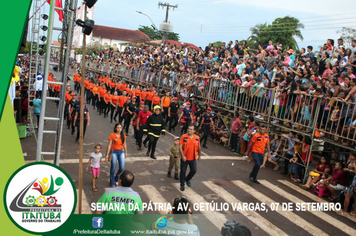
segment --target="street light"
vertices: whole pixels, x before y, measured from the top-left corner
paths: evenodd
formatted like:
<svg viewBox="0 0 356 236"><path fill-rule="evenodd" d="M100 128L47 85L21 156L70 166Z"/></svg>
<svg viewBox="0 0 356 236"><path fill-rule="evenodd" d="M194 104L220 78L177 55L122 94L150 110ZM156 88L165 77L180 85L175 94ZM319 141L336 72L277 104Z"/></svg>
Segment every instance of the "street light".
<svg viewBox="0 0 356 236"><path fill-rule="evenodd" d="M157 28L153 21L150 17L151 16L147 16L149 15L142 13L144 12L139 11L135 11L138 13L148 17L150 20L152 24L153 29L157 31L161 37L163 37L160 32L161 31L157 30Z"/></svg>

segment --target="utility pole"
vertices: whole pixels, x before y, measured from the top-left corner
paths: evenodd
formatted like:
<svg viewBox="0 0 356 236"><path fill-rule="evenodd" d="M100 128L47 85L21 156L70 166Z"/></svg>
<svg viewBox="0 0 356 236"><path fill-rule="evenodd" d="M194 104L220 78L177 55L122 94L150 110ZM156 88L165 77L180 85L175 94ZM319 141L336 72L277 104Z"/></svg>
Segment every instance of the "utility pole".
<svg viewBox="0 0 356 236"><path fill-rule="evenodd" d="M174 11L175 8L179 8L178 7L177 3L176 5L171 5L168 3L163 3L159 2L158 4L158 8L159 7L165 8L166 6L166 14L165 23L168 23L168 18L169 10L171 7ZM163 45L167 44L166 43L167 35L168 34L166 30L164 33L163 40Z"/></svg>

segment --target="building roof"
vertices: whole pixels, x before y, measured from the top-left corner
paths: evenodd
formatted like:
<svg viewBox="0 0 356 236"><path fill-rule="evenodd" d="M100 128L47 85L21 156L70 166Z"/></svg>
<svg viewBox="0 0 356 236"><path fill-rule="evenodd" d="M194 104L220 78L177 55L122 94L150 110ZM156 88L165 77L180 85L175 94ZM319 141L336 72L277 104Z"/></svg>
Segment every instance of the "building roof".
<svg viewBox="0 0 356 236"><path fill-rule="evenodd" d="M96 25L95 24L92 33L92 37L98 37L117 40L132 42L142 42L151 41L151 40L147 35L140 31L124 29L111 27Z"/></svg>
<svg viewBox="0 0 356 236"><path fill-rule="evenodd" d="M199 50L199 46L198 48L196 45L189 43L182 42L171 40L166 40L166 43L173 46L173 45L179 47L183 46L184 45L188 45L193 48ZM160 44L162 43L162 40L153 40L155 41L151 41L151 43Z"/></svg>

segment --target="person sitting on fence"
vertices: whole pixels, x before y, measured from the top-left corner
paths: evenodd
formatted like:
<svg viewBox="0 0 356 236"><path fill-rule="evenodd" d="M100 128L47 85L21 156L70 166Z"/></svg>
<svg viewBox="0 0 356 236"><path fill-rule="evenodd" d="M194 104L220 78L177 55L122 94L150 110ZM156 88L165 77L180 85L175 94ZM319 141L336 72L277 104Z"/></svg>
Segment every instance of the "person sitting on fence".
<svg viewBox="0 0 356 236"><path fill-rule="evenodd" d="M264 160L263 163L260 168L265 168L265 167L267 160L276 166L275 167L273 170L278 170L280 166L279 165L277 162L278 158L278 156L276 156L280 154L281 143L282 144L280 137L279 138L278 134L275 134L274 139L270 141L270 144L271 156L269 159L267 152L264 156Z"/></svg>

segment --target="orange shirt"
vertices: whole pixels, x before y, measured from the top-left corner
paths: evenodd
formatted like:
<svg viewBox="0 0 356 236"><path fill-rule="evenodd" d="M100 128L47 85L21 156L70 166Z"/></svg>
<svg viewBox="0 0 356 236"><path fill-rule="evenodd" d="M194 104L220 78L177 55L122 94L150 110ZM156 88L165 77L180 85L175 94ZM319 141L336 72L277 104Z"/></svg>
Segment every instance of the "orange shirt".
<svg viewBox="0 0 356 236"><path fill-rule="evenodd" d="M127 87L126 84L121 84L120 88L121 88L122 91L126 90Z"/></svg>
<svg viewBox="0 0 356 236"><path fill-rule="evenodd" d="M90 82L88 85L90 91L93 91L93 83Z"/></svg>
<svg viewBox="0 0 356 236"><path fill-rule="evenodd" d="M119 103L119 107L123 107L124 105L127 101L127 97L119 96L118 101Z"/></svg>
<svg viewBox="0 0 356 236"><path fill-rule="evenodd" d="M54 89L59 92L60 92L61 88L61 86L59 85L55 85Z"/></svg>
<svg viewBox="0 0 356 236"><path fill-rule="evenodd" d="M74 74L74 81L78 82L79 76L80 78L79 74L75 73L77 74Z"/></svg>
<svg viewBox="0 0 356 236"><path fill-rule="evenodd" d="M100 95L100 98L104 97L107 92L107 90L102 88L100 91L98 91Z"/></svg>
<svg viewBox="0 0 356 236"><path fill-rule="evenodd" d="M99 83L103 82L105 80L102 78L100 78L98 79Z"/></svg>
<svg viewBox="0 0 356 236"><path fill-rule="evenodd" d="M116 83L115 82L111 82L110 85L111 88L115 88L116 87Z"/></svg>
<svg viewBox="0 0 356 236"><path fill-rule="evenodd" d="M167 108L168 107L169 107L172 100L170 97L164 97L160 100L162 101L162 106Z"/></svg>
<svg viewBox="0 0 356 236"><path fill-rule="evenodd" d="M66 104L69 104L70 100L72 100L72 96L71 96L66 92L65 98Z"/></svg>
<svg viewBox="0 0 356 236"><path fill-rule="evenodd" d="M104 96L104 100L109 103L111 99L111 95L110 95L106 93Z"/></svg>
<svg viewBox="0 0 356 236"><path fill-rule="evenodd" d="M86 80L84 82L86 89L90 90L88 89L90 89L90 82Z"/></svg>
<svg viewBox="0 0 356 236"><path fill-rule="evenodd" d="M117 91L118 90L122 89L121 88L121 84L116 84Z"/></svg>
<svg viewBox="0 0 356 236"><path fill-rule="evenodd" d="M112 133L109 137L109 141L110 139L112 142L112 150L119 150L124 149L124 143L122 141L120 136L116 135L116 133ZM126 136L124 133L124 138L126 141Z"/></svg>
<svg viewBox="0 0 356 236"><path fill-rule="evenodd" d="M93 94L97 95L98 93L98 87L96 86L94 86L92 90Z"/></svg>
<svg viewBox="0 0 356 236"><path fill-rule="evenodd" d="M132 90L128 88L126 88L126 91L128 95L132 96Z"/></svg>
<svg viewBox="0 0 356 236"><path fill-rule="evenodd" d="M140 95L141 97L140 96L141 100L145 100L147 95L147 92L143 92L143 90Z"/></svg>
<svg viewBox="0 0 356 236"><path fill-rule="evenodd" d="M181 138L179 143L182 147L183 153L185 156L187 161L195 160L197 158L198 154L198 149L200 145L200 140L199 136L195 135L194 134L192 139L191 139L188 134L184 134Z"/></svg>
<svg viewBox="0 0 356 236"><path fill-rule="evenodd" d="M107 77L106 78L105 76L104 81L107 85L110 81L111 80Z"/></svg>
<svg viewBox="0 0 356 236"><path fill-rule="evenodd" d="M265 150L266 146L269 142L269 138L268 134L261 135L260 133L256 133L251 140L251 142L253 142L252 150L251 151L256 153L263 154L265 153Z"/></svg>
<svg viewBox="0 0 356 236"><path fill-rule="evenodd" d="M111 98L112 103L115 105L118 103L119 98L120 97L116 95L112 95Z"/></svg>
<svg viewBox="0 0 356 236"><path fill-rule="evenodd" d="M135 89L134 92L136 94L133 94L137 97L140 97L141 90L137 89Z"/></svg>
<svg viewBox="0 0 356 236"><path fill-rule="evenodd" d="M146 94L146 98L148 101L152 101L153 98L155 94L154 92L147 92Z"/></svg>
<svg viewBox="0 0 356 236"><path fill-rule="evenodd" d="M160 101L160 97L156 96L153 98L153 105L159 105Z"/></svg>

